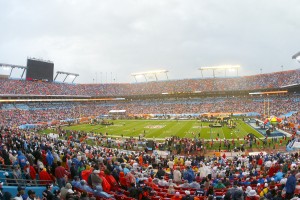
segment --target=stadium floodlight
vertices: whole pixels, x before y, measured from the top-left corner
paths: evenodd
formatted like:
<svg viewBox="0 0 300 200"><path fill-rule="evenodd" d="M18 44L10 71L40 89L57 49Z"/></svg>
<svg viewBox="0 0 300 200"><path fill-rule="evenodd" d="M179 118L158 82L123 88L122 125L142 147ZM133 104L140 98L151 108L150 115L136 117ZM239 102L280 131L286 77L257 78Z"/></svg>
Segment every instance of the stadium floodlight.
<svg viewBox="0 0 300 200"><path fill-rule="evenodd" d="M136 82L137 82L137 81L136 77L139 76L144 76L145 80L148 81L147 76L152 75L154 75L156 79L157 82L158 80L158 79L157 75L163 73L165 74L167 79L168 79L168 75L166 74L170 71L166 70L157 70L153 71L148 71L144 72L132 73L131 75L135 78Z"/></svg>
<svg viewBox="0 0 300 200"><path fill-rule="evenodd" d="M66 72L59 71L55 72L57 73L54 79L54 82L59 74L63 74L66 75L63 81L64 83L65 81L66 80L68 76L72 78L73 78L72 83L73 83L75 79L79 76L79 74Z"/></svg>
<svg viewBox="0 0 300 200"><path fill-rule="evenodd" d="M17 68L18 69L23 69L22 76L21 74L21 79L22 79L24 74L27 69L28 68L24 66L16 65L8 64L0 63L0 67L1 67L5 70L9 70L9 69L11 70L9 76L10 78L13 70L13 69Z"/></svg>
<svg viewBox="0 0 300 200"><path fill-rule="evenodd" d="M299 63L300 61L300 52L296 53L296 54L292 56L292 59L296 59Z"/></svg>
<svg viewBox="0 0 300 200"><path fill-rule="evenodd" d="M203 78L203 70L212 70L213 72L213 76L215 79L215 71L218 70L225 70L225 77L226 75L226 71L228 70L233 71L231 70L236 70L237 72L237 77L238 75L238 71L240 67L240 65L221 65L217 66L208 66L200 67L199 69L201 72Z"/></svg>

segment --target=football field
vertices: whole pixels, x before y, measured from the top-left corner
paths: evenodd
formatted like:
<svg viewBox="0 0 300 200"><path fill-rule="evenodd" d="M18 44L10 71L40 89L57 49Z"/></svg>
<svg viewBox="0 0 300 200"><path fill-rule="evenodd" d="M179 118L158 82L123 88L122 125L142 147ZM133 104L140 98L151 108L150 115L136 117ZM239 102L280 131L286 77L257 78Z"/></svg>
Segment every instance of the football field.
<svg viewBox="0 0 300 200"><path fill-rule="evenodd" d="M63 129L68 130L74 130L79 131L99 133L106 134L113 136L135 137L142 136L149 138L162 139L167 137L176 136L182 137L191 138L197 137L207 139L236 139L238 138L243 139L243 137L249 133L253 134L260 138L264 138L261 134L252 128L247 124L240 120L236 121L237 126L234 128L230 128L226 126L212 128L208 126L213 122L202 122L195 120L130 120L113 120L113 125L97 125L83 124L63 127Z"/></svg>

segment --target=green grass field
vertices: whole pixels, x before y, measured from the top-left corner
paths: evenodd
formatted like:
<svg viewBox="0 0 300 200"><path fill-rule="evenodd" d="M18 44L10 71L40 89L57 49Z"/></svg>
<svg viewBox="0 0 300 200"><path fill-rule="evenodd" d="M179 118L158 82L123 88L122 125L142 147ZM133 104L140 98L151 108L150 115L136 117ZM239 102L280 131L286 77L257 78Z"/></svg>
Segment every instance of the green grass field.
<svg viewBox="0 0 300 200"><path fill-rule="evenodd" d="M209 139L217 139L215 138L224 139L234 139L238 138L243 139L243 137L249 133L252 133L260 138L264 137L258 132L242 121L240 120L236 121L237 123L237 127L233 129L227 127L217 128L209 128L209 122L202 122L194 120L184 120L180 121L170 120L113 120L114 125L105 126L103 125L97 125L83 124L71 126L64 127L65 130L75 130L79 131L101 133L110 135L115 136L120 136L123 134L124 137L137 137L145 133L146 138L162 139L167 137L176 136L190 138L198 137L198 133L200 133L200 138Z"/></svg>

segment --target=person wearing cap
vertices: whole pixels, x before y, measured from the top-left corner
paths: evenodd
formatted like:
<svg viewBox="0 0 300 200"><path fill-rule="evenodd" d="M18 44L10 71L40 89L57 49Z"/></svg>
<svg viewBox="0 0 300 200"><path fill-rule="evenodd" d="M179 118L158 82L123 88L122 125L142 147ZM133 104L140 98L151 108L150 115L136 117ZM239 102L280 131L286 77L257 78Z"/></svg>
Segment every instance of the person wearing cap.
<svg viewBox="0 0 300 200"><path fill-rule="evenodd" d="M21 186L18 186L17 189L17 194L15 198L14 196L14 200L23 200L23 196L25 193L25 187Z"/></svg>
<svg viewBox="0 0 300 200"><path fill-rule="evenodd" d="M27 194L28 194L28 196L26 200L36 200L36 196L35 191L31 190L29 190Z"/></svg>
<svg viewBox="0 0 300 200"><path fill-rule="evenodd" d="M260 198L259 194L258 196L255 190L250 190L247 194L246 200L259 200Z"/></svg>

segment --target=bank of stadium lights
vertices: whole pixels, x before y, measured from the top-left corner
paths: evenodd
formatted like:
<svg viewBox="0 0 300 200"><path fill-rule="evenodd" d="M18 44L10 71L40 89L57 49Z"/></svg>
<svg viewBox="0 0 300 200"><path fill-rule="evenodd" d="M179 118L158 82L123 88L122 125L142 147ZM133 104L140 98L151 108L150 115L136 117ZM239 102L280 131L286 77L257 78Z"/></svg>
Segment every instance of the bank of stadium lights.
<svg viewBox="0 0 300 200"><path fill-rule="evenodd" d="M218 66L208 66L200 67L199 69L201 72L202 78L203 76L203 70L211 70L213 72L213 76L215 79L215 71L218 70L224 70L225 72L225 77L226 75L227 70L232 71L236 71L238 77L238 71L240 67L240 65L220 65Z"/></svg>
<svg viewBox="0 0 300 200"><path fill-rule="evenodd" d="M292 59L296 59L299 63L300 61L300 52L296 53L296 54L292 56Z"/></svg>
<svg viewBox="0 0 300 200"><path fill-rule="evenodd" d="M166 74L170 71L166 70L157 70L153 71L149 71L145 72L134 73L130 74L135 78L136 83L137 82L137 78L135 77L143 76L145 79L147 83L148 79L147 76L154 75L157 82L158 80L158 79L157 75L159 74L163 74L161 73L165 74L167 79L168 79L168 75Z"/></svg>
<svg viewBox="0 0 300 200"><path fill-rule="evenodd" d="M59 74L63 74L66 75L63 81L64 83L67 78L68 77L73 78L72 83L73 83L75 79L79 76L79 74L66 72L58 71L57 70L56 75L54 79L54 82Z"/></svg>
<svg viewBox="0 0 300 200"><path fill-rule="evenodd" d="M9 70L10 68L10 72L9 77L10 79L13 69L17 68L18 69L23 69L23 71L21 75L21 79L23 78L24 74L27 69L27 67L25 66L16 65L8 64L0 63L0 67L4 69L5 70Z"/></svg>

